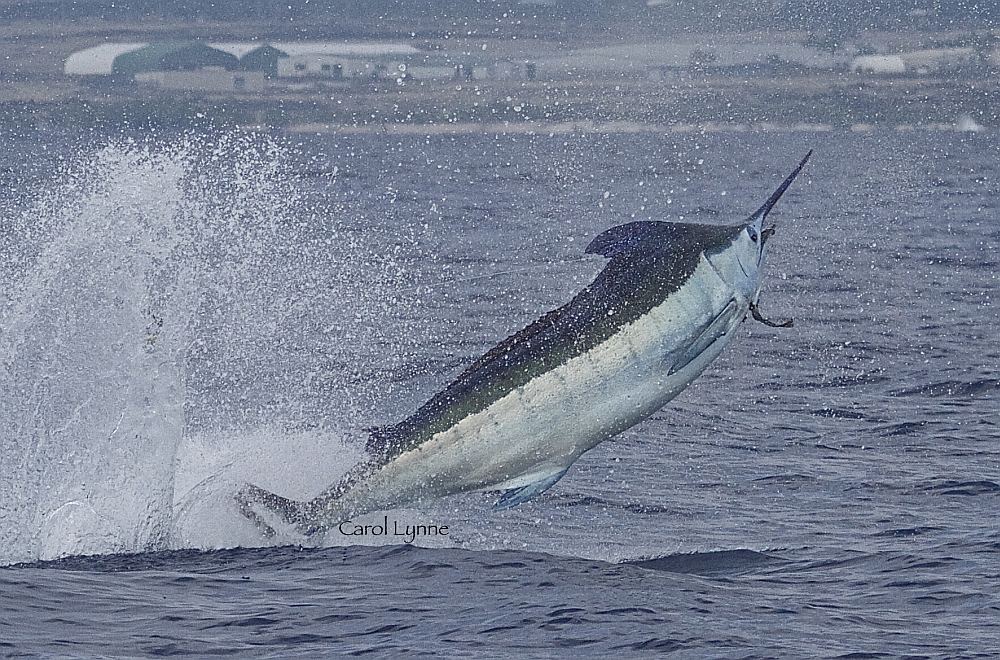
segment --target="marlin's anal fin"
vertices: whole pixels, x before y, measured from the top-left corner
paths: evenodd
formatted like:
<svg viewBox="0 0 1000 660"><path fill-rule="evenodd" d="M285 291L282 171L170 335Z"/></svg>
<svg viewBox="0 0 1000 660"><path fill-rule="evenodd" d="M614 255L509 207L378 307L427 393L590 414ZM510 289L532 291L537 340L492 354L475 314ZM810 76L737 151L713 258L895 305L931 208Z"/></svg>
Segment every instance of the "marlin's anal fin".
<svg viewBox="0 0 1000 660"><path fill-rule="evenodd" d="M566 474L569 469L568 467L560 471L553 473L539 480L522 487L508 490L501 497L494 505L494 510L502 510L511 508L519 505L537 496L550 488Z"/></svg>
<svg viewBox="0 0 1000 660"><path fill-rule="evenodd" d="M773 321L766 318L761 314L757 305L752 303L749 308L752 316L755 320L770 327L778 327L782 328L793 327L794 323L793 319L785 319L778 321Z"/></svg>

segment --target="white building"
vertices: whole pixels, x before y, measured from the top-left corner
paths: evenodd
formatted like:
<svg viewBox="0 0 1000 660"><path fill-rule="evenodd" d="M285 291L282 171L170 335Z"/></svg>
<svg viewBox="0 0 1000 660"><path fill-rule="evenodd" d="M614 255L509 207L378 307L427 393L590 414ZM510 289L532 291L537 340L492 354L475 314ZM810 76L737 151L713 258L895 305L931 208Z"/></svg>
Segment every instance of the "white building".
<svg viewBox="0 0 1000 660"><path fill-rule="evenodd" d="M210 48L230 54L239 59L257 50L269 46L290 58L280 57L279 63L289 59L297 59L300 64L306 64L304 69L289 68L287 62L282 68L295 76L294 71L305 71L307 75L331 75L337 62L345 61L343 76L370 74L376 64L400 64L408 57L419 55L425 52L413 46L399 43L371 42L224 42L204 44ZM115 61L118 57L149 47L150 43L107 43L72 53L65 62L64 71L66 75L95 76L107 76L113 74ZM329 65L329 69L324 69L323 64ZM357 62L368 62L364 66Z"/></svg>
<svg viewBox="0 0 1000 660"><path fill-rule="evenodd" d="M406 65L406 73L408 77L418 81L445 81L454 80L457 75L456 66L450 64L430 63L417 62Z"/></svg>
<svg viewBox="0 0 1000 660"><path fill-rule="evenodd" d="M958 70L978 63L978 57L974 48L960 48L932 49L913 51L901 54L908 71L920 74Z"/></svg>
<svg viewBox="0 0 1000 660"><path fill-rule="evenodd" d="M492 72L492 77L499 80L535 80L537 73L537 65L533 62L509 60L503 60L495 62Z"/></svg>
<svg viewBox="0 0 1000 660"><path fill-rule="evenodd" d="M854 72L869 73L885 75L894 75L906 73L907 68L906 63L901 56L893 55L862 55L854 58L850 65L850 71Z"/></svg>
<svg viewBox="0 0 1000 660"><path fill-rule="evenodd" d="M378 59L362 59L337 55L317 54L310 54L291 56L278 61L278 76L282 78L323 78L331 80L400 78L406 75L407 66L400 58Z"/></svg>
<svg viewBox="0 0 1000 660"><path fill-rule="evenodd" d="M406 75L407 60L425 52L413 46L397 43L363 42L359 43L343 42L276 42L272 45L290 56L278 61L278 76L288 78L324 78L334 80L400 78Z"/></svg>
<svg viewBox="0 0 1000 660"><path fill-rule="evenodd" d="M867 55L854 58L850 67L850 71L880 74L928 74L955 71L980 64L978 55L973 48L954 48L928 49L901 53L897 55Z"/></svg>
<svg viewBox="0 0 1000 660"><path fill-rule="evenodd" d="M106 76L112 74L114 61L118 56L142 49L148 45L147 43L111 43L96 46L72 53L67 59L64 66L64 74L69 75L92 76Z"/></svg>

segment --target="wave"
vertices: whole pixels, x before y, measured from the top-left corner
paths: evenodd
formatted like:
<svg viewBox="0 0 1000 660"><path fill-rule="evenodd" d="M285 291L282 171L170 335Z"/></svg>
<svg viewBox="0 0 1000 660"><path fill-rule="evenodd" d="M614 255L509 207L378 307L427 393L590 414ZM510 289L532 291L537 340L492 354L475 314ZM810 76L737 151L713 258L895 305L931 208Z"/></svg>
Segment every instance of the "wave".
<svg viewBox="0 0 1000 660"><path fill-rule="evenodd" d="M970 381L950 380L940 381L906 388L891 390L889 394L896 397L921 396L927 396L936 398L945 397L974 397L978 395L990 396L995 391L1000 389L1000 379L990 378L985 378Z"/></svg>
<svg viewBox="0 0 1000 660"><path fill-rule="evenodd" d="M660 571L701 575L734 575L758 570L764 567L784 564L788 561L773 554L744 549L735 549L670 555L653 559L633 560L624 563L630 565Z"/></svg>
<svg viewBox="0 0 1000 660"><path fill-rule="evenodd" d="M519 647L534 655L601 654L642 649L683 649L699 657L732 650L742 655L811 657L862 653L971 655L985 652L995 629L994 548L980 546L931 548L932 555L805 548L775 552L742 549L675 555L658 559L662 568L570 558L517 550L479 551L410 547L305 549L290 547L199 552L189 550L60 560L0 570L0 585L9 631L0 647L15 653L46 655L65 651L62 640L72 640L74 654L101 655L112 644L143 654L269 654L273 655L392 654L483 655ZM886 626L906 634L884 637ZM973 562L968 550L982 554Z"/></svg>
<svg viewBox="0 0 1000 660"><path fill-rule="evenodd" d="M1000 493L1000 484L989 480L957 480L947 479L939 482L926 485L921 488L923 491L940 495L949 495L972 496Z"/></svg>

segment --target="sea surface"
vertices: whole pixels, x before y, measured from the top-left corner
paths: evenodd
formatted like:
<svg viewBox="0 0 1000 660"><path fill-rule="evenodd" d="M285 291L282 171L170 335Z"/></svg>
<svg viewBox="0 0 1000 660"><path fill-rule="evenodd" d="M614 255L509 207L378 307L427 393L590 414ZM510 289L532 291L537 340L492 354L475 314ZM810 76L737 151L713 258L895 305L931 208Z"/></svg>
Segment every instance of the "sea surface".
<svg viewBox="0 0 1000 660"><path fill-rule="evenodd" d="M601 132L319 135L269 136L225 130L158 136L6 135L0 162L0 657L436 655L447 657L537 657L671 654L675 657L997 657L1000 653L1000 278L1000 134L935 131ZM232 491L247 479L292 498L317 495L361 458L366 428L399 420L499 340L572 297L603 265L583 248L602 229L633 220L734 222L755 210L809 148L814 157L777 207L760 308L772 318L793 317L794 328L774 329L747 320L732 345L689 389L649 420L588 452L552 490L512 511L492 511L495 494L465 494L365 518L363 524L436 528L411 544L392 534L264 537L234 509Z"/></svg>

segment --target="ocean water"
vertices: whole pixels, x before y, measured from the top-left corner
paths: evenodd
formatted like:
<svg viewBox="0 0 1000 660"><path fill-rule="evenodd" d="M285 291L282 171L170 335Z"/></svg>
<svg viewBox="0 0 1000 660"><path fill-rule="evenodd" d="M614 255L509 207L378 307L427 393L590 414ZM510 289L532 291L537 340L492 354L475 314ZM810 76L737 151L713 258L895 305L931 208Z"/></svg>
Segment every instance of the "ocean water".
<svg viewBox="0 0 1000 660"><path fill-rule="evenodd" d="M1000 150L997 134L937 131L670 133L618 133L265 136L228 132L133 139L71 136L9 138L0 162L0 655L57 657L396 655L552 656L655 652L684 657L994 657L1000 653L1000 359L998 289ZM571 297L602 267L602 259L582 254L587 241L605 228L636 219L732 222L754 211L809 148L814 158L777 207L761 306L766 315L796 319L790 330L745 322L736 341L689 389L651 419L590 451L552 490L519 508L495 513L490 494L459 495L365 518L367 524L447 526L408 545L404 536L331 532L320 544L285 533L266 540L235 511L230 494L245 479L293 498L316 495L361 458L366 428L403 417L496 342Z"/></svg>

